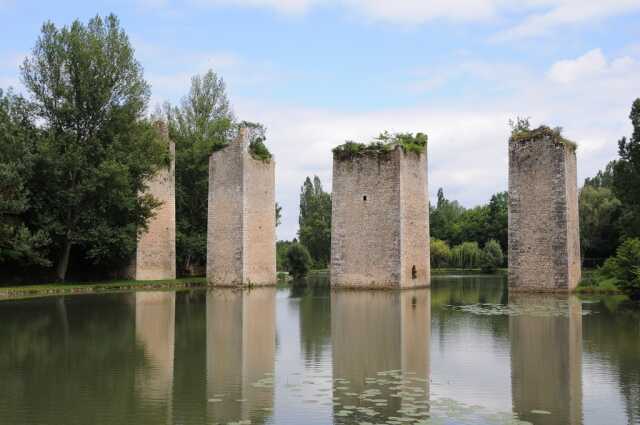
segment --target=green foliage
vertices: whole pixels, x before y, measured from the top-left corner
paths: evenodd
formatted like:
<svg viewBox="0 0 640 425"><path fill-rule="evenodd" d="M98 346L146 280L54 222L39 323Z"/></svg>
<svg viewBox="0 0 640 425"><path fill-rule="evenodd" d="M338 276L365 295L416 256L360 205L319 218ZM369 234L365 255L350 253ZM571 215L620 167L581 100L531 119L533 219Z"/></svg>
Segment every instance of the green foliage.
<svg viewBox="0 0 640 425"><path fill-rule="evenodd" d="M313 181L308 176L301 188L300 197L299 230L298 232L300 243L306 247L309 251L313 260L313 264L314 268L326 268L329 263L331 246L331 216L332 210L331 199L331 195L323 190L320 179L315 175Z"/></svg>
<svg viewBox="0 0 640 425"><path fill-rule="evenodd" d="M269 151L264 143L266 139L266 130L263 124L244 121L238 126L244 128L248 132L249 142L249 152L253 159L259 160L264 162L268 162L272 159L272 155Z"/></svg>
<svg viewBox="0 0 640 425"><path fill-rule="evenodd" d="M287 257L287 253L289 248L293 243L298 243L295 239L292 241L276 241L276 268L278 272L283 271L289 271L289 265Z"/></svg>
<svg viewBox="0 0 640 425"><path fill-rule="evenodd" d="M40 134L35 125L32 108L26 100L10 92L5 95L0 88L0 265L37 266L50 266L46 249L50 242L48 234L41 230L33 229L29 219L32 209L29 181L33 174L35 163L35 143Z"/></svg>
<svg viewBox="0 0 640 425"><path fill-rule="evenodd" d="M597 272L600 280L613 278L617 287L632 299L640 299L640 238L631 238L622 243L618 248L614 257L609 258Z"/></svg>
<svg viewBox="0 0 640 425"><path fill-rule="evenodd" d="M432 237L446 241L450 246L460 244L466 241L474 241L483 245L491 239L497 240L501 245L502 249L506 252L508 241L508 196L506 192L495 193L488 204L466 209L457 202L446 199L441 188L437 192L437 202L435 207L430 206L430 232Z"/></svg>
<svg viewBox="0 0 640 425"><path fill-rule="evenodd" d="M482 251L480 259L480 264L483 271L489 273L494 273L497 269L503 265L504 259L503 253L499 243L495 240L491 239L485 245Z"/></svg>
<svg viewBox="0 0 640 425"><path fill-rule="evenodd" d="M391 134L385 131L378 136L374 141L368 144L347 141L343 144L338 146L333 149L334 158L340 161L351 160L360 156L371 156L381 158L385 158L396 146L400 146L406 152L412 152L421 155L425 150L427 145L428 139L427 135L423 133L417 133L414 135L411 133L401 133Z"/></svg>
<svg viewBox="0 0 640 425"><path fill-rule="evenodd" d="M574 150L578 147L576 144L562 136L562 127L549 128L548 126L542 125L535 129L531 129L529 118L525 118L517 117L515 121L509 119L509 124L512 130L509 143L530 140L536 140L546 138L550 138L556 142L564 144Z"/></svg>
<svg viewBox="0 0 640 425"><path fill-rule="evenodd" d="M275 217L276 227L280 225L281 224L282 212L282 208L276 201L275 210Z"/></svg>
<svg viewBox="0 0 640 425"><path fill-rule="evenodd" d="M296 279L304 277L311 267L312 261L310 254L304 245L294 242L288 248L286 256L290 274Z"/></svg>
<svg viewBox="0 0 640 425"><path fill-rule="evenodd" d="M449 260L451 254L449 246L445 241L439 239L431 238L430 243L430 263L432 267L436 268L447 267Z"/></svg>
<svg viewBox="0 0 640 425"><path fill-rule="evenodd" d="M461 244L453 247L450 252L449 266L460 268L474 268L480 266L481 251L477 242L465 242Z"/></svg>
<svg viewBox="0 0 640 425"><path fill-rule="evenodd" d="M45 23L32 53L22 64L22 80L32 98L42 136L37 142L34 172L29 184L38 190L32 190L33 225L51 237L52 259L57 261L56 273L59 280L64 280L74 245L81 258L94 264L121 264L129 258L135 246L137 231L143 229L159 202L149 196L137 196L145 188L144 184L166 161L168 147L161 143L152 124L141 119L149 98L149 88L142 76L142 68L135 59L128 39L115 16L111 15L104 20L96 16L85 25L76 20L68 27L58 28L51 22Z"/></svg>
<svg viewBox="0 0 640 425"><path fill-rule="evenodd" d="M165 113L169 126L170 137L176 143L176 250L178 271L182 274L193 274L203 269L206 262L207 217L209 158L210 154L226 146L233 130L233 119L225 89L225 82L214 72L210 70L201 76L197 75L192 78L189 92L182 100L180 106L165 105Z"/></svg>
<svg viewBox="0 0 640 425"><path fill-rule="evenodd" d="M579 195L580 242L584 258L606 258L614 254L618 242L619 232L616 224L621 212L621 203L615 196L609 187L589 185L585 184Z"/></svg>
<svg viewBox="0 0 640 425"><path fill-rule="evenodd" d="M629 139L625 137L618 142L618 150L619 158L613 166L614 173L613 184L613 191L617 198L621 201L623 210L620 219L620 227L623 237L640 237L640 189L640 144L640 98L634 101L629 117L631 121L633 129L633 133Z"/></svg>

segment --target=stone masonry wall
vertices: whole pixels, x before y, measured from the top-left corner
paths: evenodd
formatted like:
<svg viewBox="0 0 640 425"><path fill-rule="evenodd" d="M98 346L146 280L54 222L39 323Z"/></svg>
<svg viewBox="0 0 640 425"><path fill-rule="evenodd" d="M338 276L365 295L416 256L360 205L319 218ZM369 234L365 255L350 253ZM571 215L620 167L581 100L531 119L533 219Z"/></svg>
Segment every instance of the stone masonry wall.
<svg viewBox="0 0 640 425"><path fill-rule="evenodd" d="M245 183L244 224L245 228L244 235L245 253L244 266L245 282L259 285L276 283L276 242L275 219L275 165L273 160L266 162L254 159L247 153L244 162L244 175Z"/></svg>
<svg viewBox="0 0 640 425"><path fill-rule="evenodd" d="M513 290L548 291L566 291L574 289L580 278L580 260L575 149L548 136L542 139L509 142L509 287Z"/></svg>
<svg viewBox="0 0 640 425"><path fill-rule="evenodd" d="M272 285L276 283L275 220L275 164L273 160L266 162L253 159L248 151L248 135L242 129L238 138L225 148L213 153L210 159L209 174L208 222L207 249L207 279L210 284L221 286L256 285Z"/></svg>
<svg viewBox="0 0 640 425"><path fill-rule="evenodd" d="M176 223L175 218L175 144L169 141L168 134L166 127L163 122L156 122L156 128L169 145L171 161L169 167L160 169L148 183L148 193L163 203L156 211L156 215L149 221L147 231L139 236L134 263L132 267L132 277L137 280L150 280L175 279L176 275L175 227Z"/></svg>
<svg viewBox="0 0 640 425"><path fill-rule="evenodd" d="M413 153L402 154L401 167L401 218L400 222L402 231L401 248L402 253L401 280L403 287L420 286L428 286L430 282L430 245L427 168L427 153L420 155Z"/></svg>
<svg viewBox="0 0 640 425"><path fill-rule="evenodd" d="M223 283L227 285L242 284L244 280L243 269L243 193L244 189L242 144L238 139L224 149L213 153L210 158L209 169L208 217L207 234L207 280L211 283Z"/></svg>
<svg viewBox="0 0 640 425"><path fill-rule="evenodd" d="M405 154L400 147L383 157L364 156L351 160L333 160L331 275L331 285L346 287L397 287L424 286L429 284L428 229L428 212L426 200L426 155ZM416 279L412 279L411 268L416 265Z"/></svg>

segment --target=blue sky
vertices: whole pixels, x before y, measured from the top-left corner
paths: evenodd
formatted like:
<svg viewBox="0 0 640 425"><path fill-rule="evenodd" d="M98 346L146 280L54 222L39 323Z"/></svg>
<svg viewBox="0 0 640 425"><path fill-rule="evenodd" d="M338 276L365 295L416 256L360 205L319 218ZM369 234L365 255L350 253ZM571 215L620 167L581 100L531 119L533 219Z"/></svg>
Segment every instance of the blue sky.
<svg viewBox="0 0 640 425"><path fill-rule="evenodd" d="M241 119L263 122L268 127L269 145L277 160L277 199L284 207L284 222L277 231L280 238L292 238L297 230L299 186L307 175L319 174L328 190L331 183L331 148L347 139L367 140L386 129L393 131L423 131L429 134L429 188L432 198L438 187L443 187L446 195L470 207L487 201L493 192L507 189L507 120L518 115L531 117L533 123L563 126L567 137L578 142L579 183L616 156L616 140L630 133L628 115L631 102L640 95L640 0L421 0L204 0L54 1L0 0L0 87L20 87L18 66L33 46L43 22L49 20L63 26L78 18L85 21L96 14L116 13L130 37L152 89L152 108L165 101L178 102L188 89L190 77L211 68L224 77L235 114Z"/></svg>

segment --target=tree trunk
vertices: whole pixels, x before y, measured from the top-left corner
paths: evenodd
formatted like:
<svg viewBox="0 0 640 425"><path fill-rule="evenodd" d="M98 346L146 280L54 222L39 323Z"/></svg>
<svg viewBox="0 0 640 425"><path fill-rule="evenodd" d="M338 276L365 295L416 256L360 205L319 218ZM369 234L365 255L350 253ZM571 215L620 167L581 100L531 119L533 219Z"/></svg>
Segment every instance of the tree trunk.
<svg viewBox="0 0 640 425"><path fill-rule="evenodd" d="M66 275L68 267L69 260L71 247L71 241L67 237L64 243L62 255L58 262L56 270L56 274L58 281L64 282Z"/></svg>

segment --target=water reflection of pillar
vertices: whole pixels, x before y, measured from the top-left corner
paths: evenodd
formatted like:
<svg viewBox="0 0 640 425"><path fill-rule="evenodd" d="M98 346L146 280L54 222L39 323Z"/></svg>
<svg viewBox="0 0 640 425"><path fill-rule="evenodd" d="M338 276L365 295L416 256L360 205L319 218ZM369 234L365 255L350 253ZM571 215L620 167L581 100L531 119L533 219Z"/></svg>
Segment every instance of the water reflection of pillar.
<svg viewBox="0 0 640 425"><path fill-rule="evenodd" d="M274 371L275 355L275 288L260 288L247 291L232 289L214 289L207 294L207 381L208 417L214 422L223 423L242 420L251 420L251 423L263 423L273 405L273 387L268 384L256 384L259 380L271 377Z"/></svg>
<svg viewBox="0 0 640 425"><path fill-rule="evenodd" d="M175 325L175 292L136 292L135 297L135 309L136 341L142 348L144 352L144 360L143 367L137 370L135 375L136 393L140 395L141 399L153 403L166 403L167 409L167 423L171 422L172 392L173 388Z"/></svg>
<svg viewBox="0 0 640 425"><path fill-rule="evenodd" d="M511 294L509 296L509 304L522 314L512 315L509 319L509 332L511 344L511 363L513 408L520 418L538 424L582 424L582 312L580 300L573 296L550 296L530 294Z"/></svg>
<svg viewBox="0 0 640 425"><path fill-rule="evenodd" d="M341 405L336 406L337 411L348 405L370 407L384 416L394 416L405 404L416 405L429 399L430 299L430 289L405 291L333 291L331 295L331 313L334 397ZM377 395L370 397L362 397L365 391L377 390Z"/></svg>

